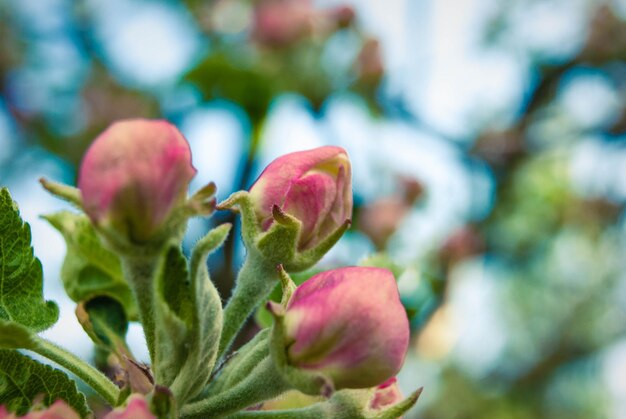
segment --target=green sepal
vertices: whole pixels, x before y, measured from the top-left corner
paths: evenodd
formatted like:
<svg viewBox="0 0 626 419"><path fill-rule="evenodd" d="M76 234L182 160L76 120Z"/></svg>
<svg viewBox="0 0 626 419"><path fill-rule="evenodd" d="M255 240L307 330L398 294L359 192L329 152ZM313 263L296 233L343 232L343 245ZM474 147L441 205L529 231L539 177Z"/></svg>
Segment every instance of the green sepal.
<svg viewBox="0 0 626 419"><path fill-rule="evenodd" d="M112 249L120 256L141 259L150 258L158 258L162 253L164 248L173 242L181 242L184 236L189 218L210 215L215 211L216 201L213 196L216 191L215 183L209 183L198 191L191 197L178 203L158 230L146 240L137 240L113 228L96 227L98 232Z"/></svg>
<svg viewBox="0 0 626 419"><path fill-rule="evenodd" d="M39 181L43 187L45 189L51 194L74 205L77 209L82 209L82 199L81 194L79 189L68 185L48 180L44 178L40 178Z"/></svg>
<svg viewBox="0 0 626 419"><path fill-rule="evenodd" d="M187 209L188 216L208 216L214 212L216 205L216 200L214 196L217 189L215 183L211 182L203 187L192 195L187 201L185 206Z"/></svg>
<svg viewBox="0 0 626 419"><path fill-rule="evenodd" d="M267 260L273 265L283 264L284 265L290 265L296 256L298 241L302 224L298 219L284 212L275 204L272 209L272 214L274 221L268 231L259 236L256 243L256 248L263 256Z"/></svg>
<svg viewBox="0 0 626 419"><path fill-rule="evenodd" d="M239 191L234 193L225 200L217 205L217 210L229 210L240 213L242 224L242 238L247 249L251 249L254 248L254 244L261 232L260 226L254 210L254 206L247 191Z"/></svg>
<svg viewBox="0 0 626 419"><path fill-rule="evenodd" d="M70 298L78 303L102 296L106 296L116 300L123 306L126 314L130 320L138 320L137 306L128 283L124 277L121 262L118 256L106 247L98 236L87 216L66 211L62 211L43 217L64 236L67 246L67 253L62 266L61 277L65 289Z"/></svg>
<svg viewBox="0 0 626 419"><path fill-rule="evenodd" d="M297 249L301 228L301 221L281 210L279 206L274 205L272 209L272 216L274 221L268 231L263 232L254 210L254 204L247 191L238 191L217 206L217 209L240 210L242 222L242 237L249 252L256 252L266 259L268 264L275 265L282 264L288 272L298 272L308 269L317 263L337 242L351 225L351 221L347 220L334 231L312 248L301 251Z"/></svg>
<svg viewBox="0 0 626 419"><path fill-rule="evenodd" d="M182 256L178 247L173 246L168 249L164 258L165 263L157 275L157 291L155 309L157 330L156 339L156 357L155 370L157 377L157 383L170 387L177 401L181 404L199 393L207 382L216 360L223 320L221 301L218 293L209 277L206 261L207 255L220 246L226 238L231 228L231 224L224 224L209 232L203 239L198 242L192 253L189 274L175 279L167 273L172 265L171 261L178 259L173 265L180 264Z"/></svg>
<svg viewBox="0 0 626 419"><path fill-rule="evenodd" d="M42 402L45 406L49 406L58 399L62 399L82 417L87 417L90 413L84 395L77 390L76 385L66 374L47 365L42 364L14 350L0 350L0 399L0 405L4 405L9 411L22 415L26 413L33 404L34 399L43 396Z"/></svg>
<svg viewBox="0 0 626 419"><path fill-rule="evenodd" d="M326 237L314 247L298 253L294 259L289 263L284 265L288 271L296 272L300 272L310 268L316 264L339 240L343 235L351 226L351 220L345 220L343 224Z"/></svg>
<svg viewBox="0 0 626 419"><path fill-rule="evenodd" d="M279 274L279 280L280 278L282 292L281 305L286 308L293 294L296 290L297 286L289 275L285 270L282 265L278 265L277 269Z"/></svg>
<svg viewBox="0 0 626 419"><path fill-rule="evenodd" d="M59 309L56 303L52 301L45 301L43 297L43 273L41 263L34 255L31 245L31 233L29 225L21 219L18 208L6 188L0 188L0 319L9 320L25 326L34 331L42 331L52 326L58 319Z"/></svg>
<svg viewBox="0 0 626 419"><path fill-rule="evenodd" d="M422 391L421 388L408 397L384 410L373 410L368 407L375 389L359 390L342 390L335 393L330 399L304 407L284 410L272 410L242 411L230 416L229 419L260 418L283 419L317 419L322 418L345 419L397 419L414 406Z"/></svg>
<svg viewBox="0 0 626 419"><path fill-rule="evenodd" d="M210 182L195 193L181 205L175 208L167 221L167 226L177 226L186 225L189 218L200 216L209 216L215 211L216 205L216 199L214 196L217 189L215 183Z"/></svg>
<svg viewBox="0 0 626 419"><path fill-rule="evenodd" d="M128 320L124 308L118 301L107 296L100 296L79 304L76 309L76 315L79 322L85 331L96 344L105 349L116 354L122 362L124 358L132 358L125 339L128 328Z"/></svg>
<svg viewBox="0 0 626 419"><path fill-rule="evenodd" d="M406 398L384 409L371 409L370 404L376 392L376 388L368 389L346 389L336 392L331 399L326 402L332 406L331 410L334 412L334 417L345 419L353 418L374 419L396 419L401 416L414 406L420 396L423 389L421 388L414 392Z"/></svg>
<svg viewBox="0 0 626 419"><path fill-rule="evenodd" d="M424 388L419 388L408 397L383 411L375 415L374 418L379 419L395 419L400 417L415 405L421 394Z"/></svg>
<svg viewBox="0 0 626 419"><path fill-rule="evenodd" d="M33 349L37 344L34 338L33 332L29 329L17 323L0 319L0 349Z"/></svg>

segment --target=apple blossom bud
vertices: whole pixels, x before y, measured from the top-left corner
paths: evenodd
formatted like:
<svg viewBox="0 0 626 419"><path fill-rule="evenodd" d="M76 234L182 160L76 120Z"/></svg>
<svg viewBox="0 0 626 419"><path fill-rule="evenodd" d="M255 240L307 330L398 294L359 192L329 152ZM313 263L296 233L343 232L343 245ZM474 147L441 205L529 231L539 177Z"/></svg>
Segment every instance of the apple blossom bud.
<svg viewBox="0 0 626 419"><path fill-rule="evenodd" d="M305 250L313 247L340 227L352 216L351 167L347 154L343 148L332 146L325 146L310 150L291 153L278 158L270 163L250 189L250 196L254 204L256 214L262 229L266 232L274 221L273 207L277 206L284 212L298 219L302 224L297 245L298 250Z"/></svg>
<svg viewBox="0 0 626 419"><path fill-rule="evenodd" d="M320 273L306 281L296 289L287 306L284 316L284 334L287 362L294 367L323 375L331 380L335 389L346 388L364 388L379 385L395 375L400 369L408 349L409 337L409 324L405 310L400 301L397 286L392 273L386 269L363 267L347 267Z"/></svg>
<svg viewBox="0 0 626 419"><path fill-rule="evenodd" d="M288 47L311 32L312 24L315 14L310 0L263 0L255 3L253 18L253 25L252 36L255 41L264 46L275 48Z"/></svg>
<svg viewBox="0 0 626 419"><path fill-rule="evenodd" d="M369 38L364 43L357 57L355 65L358 78L362 83L375 85L379 83L385 72L380 43L377 39Z"/></svg>
<svg viewBox="0 0 626 419"><path fill-rule="evenodd" d="M40 410L38 406L24 416L19 416L13 413L9 413L4 406L0 406L0 419L15 419L19 418L24 419L78 419L81 417L64 401L60 399L54 402L53 404L46 408Z"/></svg>
<svg viewBox="0 0 626 419"><path fill-rule="evenodd" d="M328 17L334 21L339 28L345 28L350 26L354 22L355 18L355 10L351 6L345 5L340 5L329 10Z"/></svg>
<svg viewBox="0 0 626 419"><path fill-rule="evenodd" d="M125 407L117 408L108 413L103 419L156 419L156 416L151 411L146 400L143 396L135 394L130 397Z"/></svg>
<svg viewBox="0 0 626 419"><path fill-rule="evenodd" d="M81 164L78 185L81 192L84 209L96 226L112 231L135 242L144 242L150 240L163 226L175 207L185 200L189 183L196 171L191 162L191 155L188 143L176 127L164 120L135 119L116 122L97 137L88 150Z"/></svg>

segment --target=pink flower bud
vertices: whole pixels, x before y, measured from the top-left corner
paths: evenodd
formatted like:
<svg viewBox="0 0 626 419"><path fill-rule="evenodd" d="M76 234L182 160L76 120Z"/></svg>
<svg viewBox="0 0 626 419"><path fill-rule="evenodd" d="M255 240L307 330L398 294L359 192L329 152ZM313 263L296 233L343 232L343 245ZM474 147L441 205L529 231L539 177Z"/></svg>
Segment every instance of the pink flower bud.
<svg viewBox="0 0 626 419"><path fill-rule="evenodd" d="M164 120L135 119L116 122L96 138L88 150L81 164L78 185L82 195L83 205L85 211L96 225L106 228L110 228L134 241L146 241L160 229L176 205L181 203L186 197L189 182L196 172L191 163L191 155L188 143L176 127Z"/></svg>
<svg viewBox="0 0 626 419"><path fill-rule="evenodd" d="M340 147L326 146L310 150L291 153L278 158L269 164L251 188L250 192L260 224L265 232L273 224L272 211L273 206L277 205L285 212L300 220L302 224L298 245L299 251L313 247L343 224L346 220L351 218L352 209L351 168L347 153Z"/></svg>
<svg viewBox="0 0 626 419"><path fill-rule="evenodd" d="M40 410L34 410L28 413L24 416L18 416L12 413L9 413L4 406L0 406L0 419L14 419L18 418L27 419L78 419L81 417L64 401L59 399L47 408Z"/></svg>
<svg viewBox="0 0 626 419"><path fill-rule="evenodd" d="M130 397L126 407L117 408L107 414L103 419L156 419L156 417L150 410L147 401L140 395L134 395Z"/></svg>
<svg viewBox="0 0 626 419"><path fill-rule="evenodd" d="M408 349L409 335L409 324L405 310L400 301L396 283L392 273L386 269L362 267L348 267L319 273L297 288L288 304L284 319L287 357L290 364L296 367L321 373L332 380L335 388L363 388L375 386L394 376L400 369Z"/></svg>
<svg viewBox="0 0 626 419"><path fill-rule="evenodd" d="M286 47L292 44L308 34L311 30L315 13L310 0L263 0L255 3L252 35L254 40L262 45L275 48Z"/></svg>

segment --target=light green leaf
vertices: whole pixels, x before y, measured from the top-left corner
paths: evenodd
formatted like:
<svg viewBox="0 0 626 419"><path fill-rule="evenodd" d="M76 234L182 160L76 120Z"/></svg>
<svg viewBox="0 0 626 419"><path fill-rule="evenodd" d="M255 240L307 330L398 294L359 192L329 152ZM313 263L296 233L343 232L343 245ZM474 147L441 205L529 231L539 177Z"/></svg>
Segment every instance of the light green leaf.
<svg viewBox="0 0 626 419"><path fill-rule="evenodd" d="M190 265L189 279L183 282L183 264L184 258L176 245L169 248L163 260L157 279L157 295L155 307L157 330L157 350L156 365L157 383L169 386L180 404L198 394L206 384L216 360L222 324L222 308L219 294L210 280L206 263L207 255L221 245L227 236L230 229L230 224L225 224L209 232L196 246L193 252Z"/></svg>
<svg viewBox="0 0 626 419"><path fill-rule="evenodd" d="M161 257L161 262L156 274L155 323L156 327L155 336L155 362L154 371L157 383L169 387L173 383L181 365L185 362L189 350L185 345L188 341L188 336L191 325L191 299L188 275L187 262L178 245L172 244Z"/></svg>
<svg viewBox="0 0 626 419"><path fill-rule="evenodd" d="M83 417L87 416L90 412L83 394L78 391L75 383L66 374L47 365L42 364L14 350L0 350L0 405L5 405L9 411L24 415L33 404L33 399L43 394L43 403L48 406L58 399L64 400Z"/></svg>
<svg viewBox="0 0 626 419"><path fill-rule="evenodd" d="M27 328L19 324L13 322L0 319L0 349L32 349L36 344L33 338L33 332Z"/></svg>
<svg viewBox="0 0 626 419"><path fill-rule="evenodd" d="M57 321L59 312L58 306L52 301L45 301L42 294L43 276L41 262L34 256L31 244L31 234L29 225L22 220L17 207L6 188L1 188L0 193L0 319L10 320L23 325L34 331L40 331L49 328Z"/></svg>
<svg viewBox="0 0 626 419"><path fill-rule="evenodd" d="M67 253L62 267L61 276L66 292L76 302L81 302L101 296L107 296L116 300L123 306L130 320L136 320L138 316L136 305L130 288L123 275L121 263L118 257L103 245L89 220L86 216L67 211L63 211L43 217L64 236L67 244Z"/></svg>

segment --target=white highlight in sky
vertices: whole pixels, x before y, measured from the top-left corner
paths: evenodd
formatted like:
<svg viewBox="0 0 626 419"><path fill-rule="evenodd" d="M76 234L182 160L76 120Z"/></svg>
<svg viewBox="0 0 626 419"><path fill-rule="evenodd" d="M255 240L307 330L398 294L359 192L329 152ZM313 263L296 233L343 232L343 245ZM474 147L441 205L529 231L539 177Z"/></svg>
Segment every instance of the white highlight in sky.
<svg viewBox="0 0 626 419"><path fill-rule="evenodd" d="M259 152L256 175L260 174L261 170L274 159L282 155L296 151L312 149L326 144L326 140L322 134L318 125L307 107L307 102L299 96L291 95L284 95L274 100L264 127L261 145Z"/></svg>
<svg viewBox="0 0 626 419"><path fill-rule="evenodd" d="M240 159L244 151L245 132L238 117L226 108L216 106L200 108L188 114L182 122L180 129L189 142L192 152L192 161L194 166L198 171L191 184L191 193L212 181L217 184L219 200L224 199L233 191L237 177Z"/></svg>
<svg viewBox="0 0 626 419"><path fill-rule="evenodd" d="M619 115L622 100L610 80L604 75L600 73L587 73L567 79L559 97L559 101L573 121L582 128L594 128L611 121L615 120Z"/></svg>
<svg viewBox="0 0 626 419"><path fill-rule="evenodd" d="M190 64L197 54L201 45L199 36L192 17L187 15L184 8L175 6L169 3L159 2L152 3L135 0L92 0L90 4L95 20L96 35L113 67L125 79L131 82L146 85L166 84L175 81Z"/></svg>

